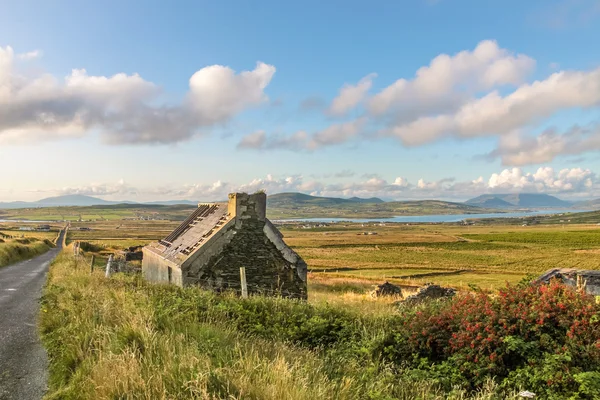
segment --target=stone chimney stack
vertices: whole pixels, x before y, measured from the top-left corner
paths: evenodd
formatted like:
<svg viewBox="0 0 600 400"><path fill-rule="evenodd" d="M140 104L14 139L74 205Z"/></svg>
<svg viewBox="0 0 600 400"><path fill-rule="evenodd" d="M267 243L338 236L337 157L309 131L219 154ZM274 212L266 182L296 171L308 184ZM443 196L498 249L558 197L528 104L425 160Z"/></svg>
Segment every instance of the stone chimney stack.
<svg viewBox="0 0 600 400"><path fill-rule="evenodd" d="M261 221L266 221L266 209L267 197L265 192L258 192L250 195L245 193L230 193L229 195L228 212L231 218L236 217L242 219L256 218Z"/></svg>

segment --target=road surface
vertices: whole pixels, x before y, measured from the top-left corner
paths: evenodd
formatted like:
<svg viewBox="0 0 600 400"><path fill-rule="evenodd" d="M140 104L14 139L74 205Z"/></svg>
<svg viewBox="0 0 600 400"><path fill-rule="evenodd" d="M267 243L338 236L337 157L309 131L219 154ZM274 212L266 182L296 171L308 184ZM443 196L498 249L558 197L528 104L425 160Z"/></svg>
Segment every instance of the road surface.
<svg viewBox="0 0 600 400"><path fill-rule="evenodd" d="M42 255L30 260L0 268L0 400L30 400L41 399L46 390L47 374L47 357L38 336L37 323L37 318L40 307L39 302L49 265L61 249L64 230L58 241L58 246Z"/></svg>

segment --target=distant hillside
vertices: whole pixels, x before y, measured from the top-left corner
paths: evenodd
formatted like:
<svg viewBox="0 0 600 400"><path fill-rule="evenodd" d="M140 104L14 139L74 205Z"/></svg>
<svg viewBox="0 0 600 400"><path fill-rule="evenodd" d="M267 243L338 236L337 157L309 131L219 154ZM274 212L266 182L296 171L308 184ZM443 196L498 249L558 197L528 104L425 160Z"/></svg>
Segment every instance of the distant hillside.
<svg viewBox="0 0 600 400"><path fill-rule="evenodd" d="M310 205L326 207L343 204L362 204L360 203L377 204L384 203L384 201L378 198L373 198L365 199L354 197L348 199L323 197L313 196L301 193L291 192L293 193L281 193L268 196L268 207L274 207L291 206Z"/></svg>
<svg viewBox="0 0 600 400"><path fill-rule="evenodd" d="M82 195L64 195L62 196L49 197L33 202L25 202L21 201L0 203L0 209L42 208L43 207L77 207L102 206L126 204L135 205L197 205L198 201L184 200L156 201L147 203L139 203L131 201L109 201L90 196Z"/></svg>
<svg viewBox="0 0 600 400"><path fill-rule="evenodd" d="M600 199L593 199L595 200L582 201L575 203L574 206L575 207L579 209L584 209L593 210L600 209Z"/></svg>
<svg viewBox="0 0 600 400"><path fill-rule="evenodd" d="M353 202L360 203L384 203L385 201L379 198L375 197L368 198L351 197L351 198L347 199Z"/></svg>
<svg viewBox="0 0 600 400"><path fill-rule="evenodd" d="M62 196L50 197L42 199L31 204L41 206L82 206L103 205L116 204L116 202L107 201L102 199L84 195L64 195Z"/></svg>
<svg viewBox="0 0 600 400"><path fill-rule="evenodd" d="M552 207L557 208L567 208L572 206L572 203L562 200L550 195L542 194L523 193L521 194L491 194L478 196L465 202L467 204L483 207L506 208L548 208Z"/></svg>
<svg viewBox="0 0 600 400"><path fill-rule="evenodd" d="M461 214L470 214L498 212L498 209L483 208L473 205L435 200L411 201L401 201L385 202L378 198L367 199L353 198L348 199L320 197L297 193L280 193L268 197L268 206L267 211L269 218L278 219L301 218L386 218L395 216L406 215Z"/></svg>

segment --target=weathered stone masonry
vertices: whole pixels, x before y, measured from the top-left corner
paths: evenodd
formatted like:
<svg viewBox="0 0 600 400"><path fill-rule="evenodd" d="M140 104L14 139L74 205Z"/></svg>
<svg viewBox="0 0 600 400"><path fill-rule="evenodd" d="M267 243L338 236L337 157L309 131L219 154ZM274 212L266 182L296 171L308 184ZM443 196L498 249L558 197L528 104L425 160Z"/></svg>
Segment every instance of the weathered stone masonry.
<svg viewBox="0 0 600 400"><path fill-rule="evenodd" d="M162 241L144 247L143 272L146 279L156 282L170 282L181 286L196 285L217 291L230 289L241 291L239 267L245 267L249 294L279 295L286 297L306 299L307 295L306 282L307 268L305 262L285 244L280 233L266 217L266 197L264 193L249 194L237 193L229 195L229 202L225 204L201 204L194 214L169 236Z"/></svg>

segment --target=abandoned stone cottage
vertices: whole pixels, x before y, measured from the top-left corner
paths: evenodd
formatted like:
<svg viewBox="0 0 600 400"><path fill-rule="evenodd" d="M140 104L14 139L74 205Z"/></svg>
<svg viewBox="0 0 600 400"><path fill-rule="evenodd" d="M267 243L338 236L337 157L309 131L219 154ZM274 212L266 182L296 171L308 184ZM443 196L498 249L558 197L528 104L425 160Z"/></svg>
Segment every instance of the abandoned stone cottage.
<svg viewBox="0 0 600 400"><path fill-rule="evenodd" d="M280 295L284 297L307 299L307 267L305 262L283 242L283 236L266 217L266 193L247 194L243 193L231 193L227 203L199 204L197 209L176 229L164 239L146 246L143 250L142 268L144 277L149 281L171 283L181 286L198 285L205 288L219 291L224 290L241 290L240 267L245 267L248 293L254 294Z"/></svg>

